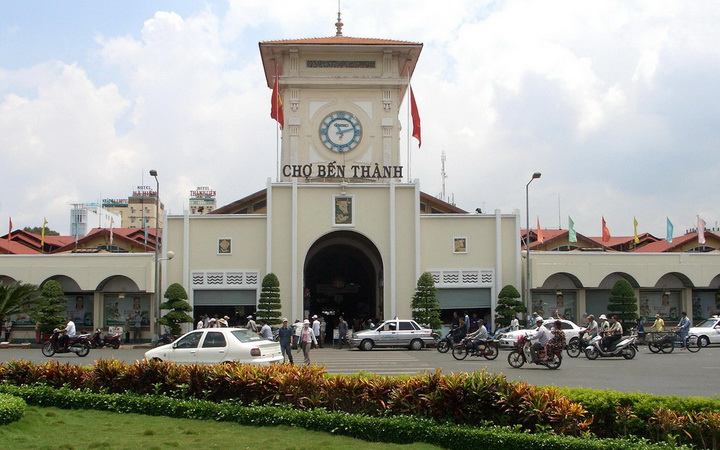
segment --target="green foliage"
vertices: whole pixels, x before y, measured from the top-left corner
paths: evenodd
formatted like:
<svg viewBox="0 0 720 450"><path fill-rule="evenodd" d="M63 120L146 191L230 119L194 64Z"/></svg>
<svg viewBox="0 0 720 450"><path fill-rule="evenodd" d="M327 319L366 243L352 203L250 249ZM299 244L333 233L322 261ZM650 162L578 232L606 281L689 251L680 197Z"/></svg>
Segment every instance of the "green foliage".
<svg viewBox="0 0 720 450"><path fill-rule="evenodd" d="M67 300L61 285L57 281L49 280L43 284L40 291L40 295L37 299L37 306L31 315L31 319L38 323L38 329L42 334L50 333L56 328L63 328L66 316L60 313L66 310L66 304Z"/></svg>
<svg viewBox="0 0 720 450"><path fill-rule="evenodd" d="M169 328L172 334L177 335L181 333L180 323L195 323L193 318L186 313L194 310L187 301L188 296L186 290L178 283L174 283L167 287L165 294L165 298L169 300L160 305L160 310L169 310L169 312L157 320L157 322Z"/></svg>
<svg viewBox="0 0 720 450"><path fill-rule="evenodd" d="M638 309L638 302L633 289L629 282L621 277L613 286L609 300L610 302L607 308L610 313L617 316L623 327L623 330L627 328L626 324L634 324L638 317L637 313Z"/></svg>
<svg viewBox="0 0 720 450"><path fill-rule="evenodd" d="M257 310L256 315L259 320L264 320L270 325L277 325L281 323L280 319L281 313L279 309L281 308L280 287L280 283L277 277L274 273L269 273L263 278L262 287Z"/></svg>
<svg viewBox="0 0 720 450"><path fill-rule="evenodd" d="M26 403L22 398L7 394L0 394L0 425L3 425L20 420L25 415Z"/></svg>
<svg viewBox="0 0 720 450"><path fill-rule="evenodd" d="M496 322L499 326L507 326L511 323L512 316L516 316L527 311L527 309L519 299L521 295L513 285L506 285L500 292L498 296L498 302L495 311L498 315Z"/></svg>
<svg viewBox="0 0 720 450"><path fill-rule="evenodd" d="M38 292L37 286L32 284L23 284L16 282L8 285L0 284L0 324L4 323L7 316L25 312L32 307L37 305L38 301L35 297Z"/></svg>
<svg viewBox="0 0 720 450"><path fill-rule="evenodd" d="M34 234L41 235L43 227L39 226L35 227L27 227L27 226L23 228L23 231L29 232ZM45 227L45 236L58 236L61 234L60 233L51 229L47 227Z"/></svg>
<svg viewBox="0 0 720 450"><path fill-rule="evenodd" d="M442 327L442 323L439 311L440 305L436 295L437 291L433 278L429 272L424 272L419 278L417 282L416 290L411 303L412 311L412 316L415 321L422 325L428 326L433 329L438 329Z"/></svg>
<svg viewBox="0 0 720 450"><path fill-rule="evenodd" d="M290 426L377 442L405 444L416 442L422 442L445 448L473 448L478 447L512 449L607 449L668 449L677 447L667 444L653 445L644 440L598 439L590 436L574 437L540 433L523 433L516 427L500 427L485 423L480 427L460 426L448 424L439 424L430 420L408 416L386 417L372 417L365 415L353 415L321 409L305 410L284 407L251 405L247 406L234 402L217 403L194 399L176 399L160 395L114 394L94 393L83 390L73 390L66 387L55 389L44 386L17 386L1 385L0 390L22 397L30 404L47 407L52 406L65 409L88 409L171 417L228 422L252 426Z"/></svg>

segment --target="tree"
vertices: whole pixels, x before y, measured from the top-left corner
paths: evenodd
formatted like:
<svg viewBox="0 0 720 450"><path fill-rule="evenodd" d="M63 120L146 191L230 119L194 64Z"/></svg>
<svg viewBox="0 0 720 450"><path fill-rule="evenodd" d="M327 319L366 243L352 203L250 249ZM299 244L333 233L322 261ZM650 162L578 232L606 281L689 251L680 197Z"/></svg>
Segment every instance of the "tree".
<svg viewBox="0 0 720 450"><path fill-rule="evenodd" d="M0 324L4 323L7 317L19 313L27 312L27 309L37 304L38 300L35 297L39 291L37 286L32 284L22 284L17 281L7 286L0 283Z"/></svg>
<svg viewBox="0 0 720 450"><path fill-rule="evenodd" d="M634 290L628 281L624 279L619 279L614 285L609 299L610 303L607 307L610 314L617 316L624 329L626 329L626 323L634 324L638 317L638 302Z"/></svg>
<svg viewBox="0 0 720 450"><path fill-rule="evenodd" d="M281 323L280 319L281 313L279 310L281 308L280 289L280 284L277 276L273 273L269 273L263 278L260 298L256 315L259 320L264 320L270 325L277 325Z"/></svg>
<svg viewBox="0 0 720 450"><path fill-rule="evenodd" d="M433 329L437 329L441 328L442 324L439 311L440 307L436 294L437 290L433 278L429 272L424 272L419 278L417 283L416 290L411 303L413 319L420 324L428 326Z"/></svg>
<svg viewBox="0 0 720 450"><path fill-rule="evenodd" d="M57 281L49 280L42 285L38 299L38 305L35 310L31 315L31 319L38 324L38 330L43 334L51 333L56 328L63 328L66 316L62 313L67 308L65 304L67 300L62 287Z"/></svg>
<svg viewBox="0 0 720 450"><path fill-rule="evenodd" d="M157 320L158 323L168 327L173 335L177 335L181 334L181 329L180 324L185 323L195 323L193 318L186 313L193 310L192 306L186 301L188 297L186 290L178 283L172 283L166 290L164 297L168 300L160 305L160 309L165 310L170 310L167 314Z"/></svg>
<svg viewBox="0 0 720 450"><path fill-rule="evenodd" d="M39 235L41 235L43 227L24 227L23 230L24 231ZM45 228L45 236L58 236L61 234L58 232L50 229L46 227Z"/></svg>
<svg viewBox="0 0 720 450"><path fill-rule="evenodd" d="M527 309L519 299L521 296L517 289L512 285L506 285L500 292L498 296L498 303L494 311L499 315L496 321L497 326L509 326L513 315L517 316L519 313L523 313L527 311Z"/></svg>

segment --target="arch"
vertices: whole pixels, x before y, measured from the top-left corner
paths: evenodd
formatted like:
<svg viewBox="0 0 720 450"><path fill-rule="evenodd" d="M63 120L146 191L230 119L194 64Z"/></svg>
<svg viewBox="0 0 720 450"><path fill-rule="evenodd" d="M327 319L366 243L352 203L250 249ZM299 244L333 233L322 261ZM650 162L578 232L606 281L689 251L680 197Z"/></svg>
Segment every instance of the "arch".
<svg viewBox="0 0 720 450"><path fill-rule="evenodd" d="M640 287L640 285L634 277L626 273L622 272L613 272L604 277L602 281L598 284L598 288L603 289L612 289L615 283L621 278L626 280L630 283L632 287L636 289Z"/></svg>
<svg viewBox="0 0 720 450"><path fill-rule="evenodd" d="M669 272L659 278L654 287L659 288L690 288L694 287L694 284L687 275L679 272Z"/></svg>
<svg viewBox="0 0 720 450"><path fill-rule="evenodd" d="M719 274L714 277L713 278L709 284L709 287L713 289L720 289L720 274Z"/></svg>
<svg viewBox="0 0 720 450"><path fill-rule="evenodd" d="M78 283L72 278L65 275L55 275L50 277L49 277L42 282L40 286L51 280L56 281L60 284L64 292L81 292L82 290Z"/></svg>
<svg viewBox="0 0 720 450"><path fill-rule="evenodd" d="M8 276L0 275L0 285L8 286L18 281L13 278Z"/></svg>
<svg viewBox="0 0 720 450"><path fill-rule="evenodd" d="M113 292L143 292L133 280L123 275L114 275L106 278L98 284L96 291Z"/></svg>
<svg viewBox="0 0 720 450"><path fill-rule="evenodd" d="M583 287L583 285L579 278L573 274L565 272L559 272L549 276L540 287L542 289L552 289L556 290L569 289L578 289Z"/></svg>
<svg viewBox="0 0 720 450"><path fill-rule="evenodd" d="M348 321L382 318L383 312L383 261L377 246L365 236L355 231L342 230L331 232L317 239L307 251L303 268L304 295L303 300L303 311L310 314L323 313L327 324L327 330L331 332L337 321L339 315L344 315Z"/></svg>

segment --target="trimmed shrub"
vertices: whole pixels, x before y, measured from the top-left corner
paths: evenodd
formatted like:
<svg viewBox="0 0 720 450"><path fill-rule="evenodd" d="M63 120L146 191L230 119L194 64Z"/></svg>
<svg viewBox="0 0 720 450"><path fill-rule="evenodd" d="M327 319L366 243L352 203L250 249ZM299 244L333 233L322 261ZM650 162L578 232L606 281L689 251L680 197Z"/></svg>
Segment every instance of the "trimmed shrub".
<svg viewBox="0 0 720 450"><path fill-rule="evenodd" d="M0 394L0 425L4 425L10 423L20 420L25 415L26 403L22 398L7 394Z"/></svg>

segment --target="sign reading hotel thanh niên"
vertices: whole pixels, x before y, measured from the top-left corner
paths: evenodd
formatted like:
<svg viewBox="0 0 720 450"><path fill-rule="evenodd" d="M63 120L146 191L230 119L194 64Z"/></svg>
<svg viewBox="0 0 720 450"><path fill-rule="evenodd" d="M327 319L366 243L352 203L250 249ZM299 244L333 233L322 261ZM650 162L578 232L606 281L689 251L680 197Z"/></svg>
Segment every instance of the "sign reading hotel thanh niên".
<svg viewBox="0 0 720 450"><path fill-rule="evenodd" d="M382 166L378 164L370 165L349 165L351 166L339 165L333 162L326 164L321 164L315 163L292 165L283 165L281 174L285 177L296 177L311 178L313 177L326 178L403 178L403 166Z"/></svg>
<svg viewBox="0 0 720 450"><path fill-rule="evenodd" d="M211 189L206 186L201 186L194 190L189 191L192 198L216 198L216 191Z"/></svg>

